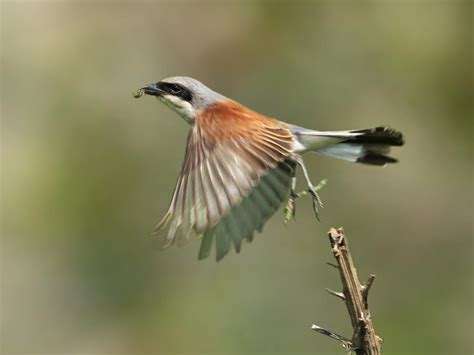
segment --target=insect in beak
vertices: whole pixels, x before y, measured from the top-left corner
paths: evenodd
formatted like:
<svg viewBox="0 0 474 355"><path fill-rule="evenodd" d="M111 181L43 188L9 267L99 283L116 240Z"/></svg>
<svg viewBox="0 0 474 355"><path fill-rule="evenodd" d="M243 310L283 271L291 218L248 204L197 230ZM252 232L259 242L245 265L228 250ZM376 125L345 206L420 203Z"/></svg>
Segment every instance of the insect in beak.
<svg viewBox="0 0 474 355"><path fill-rule="evenodd" d="M133 97L138 98L139 98L146 94L147 95L155 96L158 98L162 97L165 92L165 91L161 89L158 85L158 83L154 83L156 84L150 84L133 92L132 93Z"/></svg>

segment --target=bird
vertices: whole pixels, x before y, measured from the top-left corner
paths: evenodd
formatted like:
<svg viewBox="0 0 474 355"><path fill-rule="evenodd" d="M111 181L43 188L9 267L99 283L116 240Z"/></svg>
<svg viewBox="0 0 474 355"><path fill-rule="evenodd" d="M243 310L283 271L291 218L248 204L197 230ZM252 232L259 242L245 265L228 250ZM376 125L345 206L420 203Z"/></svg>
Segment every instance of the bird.
<svg viewBox="0 0 474 355"><path fill-rule="evenodd" d="M379 166L398 162L388 154L391 146L402 146L404 142L402 133L389 127L382 126L366 129L339 131L319 131L296 126L256 112L233 100L222 95L195 79L183 76L174 76L142 87L134 97L146 95L153 96L181 116L191 127L187 140L184 161L167 211L152 234L164 234L163 250L175 243L180 246L193 239L201 239L198 259L205 259L211 254L213 243L216 250L216 261L221 260L233 248L239 254L243 241L252 242L255 232L261 232L265 223L270 219L285 201L288 218L294 217L295 199L301 195L296 192L296 169L300 166L307 186L307 193L311 196L313 209L318 219L321 200L305 166L302 155L310 152L351 162Z"/></svg>

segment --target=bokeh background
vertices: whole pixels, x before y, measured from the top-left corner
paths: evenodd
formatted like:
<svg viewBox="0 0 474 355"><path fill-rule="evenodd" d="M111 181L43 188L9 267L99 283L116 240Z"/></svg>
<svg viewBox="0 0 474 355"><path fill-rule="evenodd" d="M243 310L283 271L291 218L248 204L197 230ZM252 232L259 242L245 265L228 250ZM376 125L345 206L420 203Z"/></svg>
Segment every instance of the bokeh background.
<svg viewBox="0 0 474 355"><path fill-rule="evenodd" d="M384 338L383 354L438 354L465 355L473 353L472 174L472 2L471 1L244 1L1 1L2 37L2 219L1 350L3 354L41 353L74 354L345 354L338 343L309 330L313 322L351 337L350 323L343 303L323 292L325 287L340 289L338 274L325 263L332 260L326 233L330 226L345 226L361 279L373 272L378 276L369 299L377 332ZM404 132L407 144L393 153L401 163L384 169L350 164L313 155L305 157L314 180L329 179L321 195L325 203L321 224L314 219L309 199L298 200L297 222L285 227L281 210L250 245L245 244L240 256L232 252L221 262L197 260L198 242L158 253L151 245L149 233L166 209L183 157L188 124L152 98L132 99L131 90L172 75L186 75L198 78L216 90L260 112L305 127L334 130L389 124Z"/></svg>

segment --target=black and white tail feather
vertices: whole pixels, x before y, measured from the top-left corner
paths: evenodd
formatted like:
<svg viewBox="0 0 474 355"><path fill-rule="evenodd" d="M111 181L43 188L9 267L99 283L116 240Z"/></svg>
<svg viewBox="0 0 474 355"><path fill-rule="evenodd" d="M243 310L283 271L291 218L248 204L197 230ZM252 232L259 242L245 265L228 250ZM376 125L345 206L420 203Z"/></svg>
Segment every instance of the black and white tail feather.
<svg viewBox="0 0 474 355"><path fill-rule="evenodd" d="M369 129L346 131L316 131L294 126L289 126L290 130L293 134L298 144L297 151L302 152L311 151L322 155L336 158L356 163L361 163L381 166L390 163L398 162L395 158L388 156L391 146L400 146L404 144L402 133L395 130L389 127L377 127Z"/></svg>

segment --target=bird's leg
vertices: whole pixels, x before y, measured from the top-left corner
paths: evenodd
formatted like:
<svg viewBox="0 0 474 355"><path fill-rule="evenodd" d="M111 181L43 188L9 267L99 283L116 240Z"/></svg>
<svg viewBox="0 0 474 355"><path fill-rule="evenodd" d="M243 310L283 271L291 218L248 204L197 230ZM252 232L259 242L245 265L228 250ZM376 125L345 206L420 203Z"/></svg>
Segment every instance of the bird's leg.
<svg viewBox="0 0 474 355"><path fill-rule="evenodd" d="M319 209L323 207L323 204L317 192L326 184L326 180L322 180L317 186L313 186L303 160L300 156L296 156L295 160L302 169L308 188L307 192L311 195L313 204L313 209L315 213L317 219L320 220L319 215Z"/></svg>

